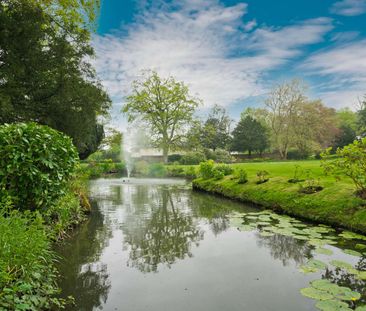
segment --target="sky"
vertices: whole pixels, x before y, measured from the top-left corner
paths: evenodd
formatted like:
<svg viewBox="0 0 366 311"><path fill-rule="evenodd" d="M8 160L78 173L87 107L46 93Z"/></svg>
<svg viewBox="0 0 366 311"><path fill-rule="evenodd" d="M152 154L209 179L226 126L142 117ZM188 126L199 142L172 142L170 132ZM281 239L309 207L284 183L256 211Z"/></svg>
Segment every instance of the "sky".
<svg viewBox="0 0 366 311"><path fill-rule="evenodd" d="M154 69L163 77L172 76L188 85L192 94L202 99L203 103L199 113L204 114L215 104L224 106L235 121L246 107L261 107L270 89L278 84L296 78L302 79L308 86L308 96L313 99L320 99L328 106L338 109L346 107L356 109L358 100L366 91L366 0L249 0L245 1L228 0L103 0L97 33L93 37L93 43L96 53L94 64L101 80L113 101L111 125L122 129L126 127L126 121L119 111L131 89L131 82L141 76L141 70Z"/></svg>

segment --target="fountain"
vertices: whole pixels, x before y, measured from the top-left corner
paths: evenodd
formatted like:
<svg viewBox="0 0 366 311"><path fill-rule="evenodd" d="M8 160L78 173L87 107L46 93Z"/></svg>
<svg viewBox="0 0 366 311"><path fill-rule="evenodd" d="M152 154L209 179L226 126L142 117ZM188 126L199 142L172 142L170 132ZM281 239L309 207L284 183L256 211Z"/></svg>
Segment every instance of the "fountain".
<svg viewBox="0 0 366 311"><path fill-rule="evenodd" d="M133 135L134 137L132 130L128 127L122 138L121 145L121 157L125 162L127 173L127 178L129 179L134 166L133 164L133 160L132 156L133 152Z"/></svg>

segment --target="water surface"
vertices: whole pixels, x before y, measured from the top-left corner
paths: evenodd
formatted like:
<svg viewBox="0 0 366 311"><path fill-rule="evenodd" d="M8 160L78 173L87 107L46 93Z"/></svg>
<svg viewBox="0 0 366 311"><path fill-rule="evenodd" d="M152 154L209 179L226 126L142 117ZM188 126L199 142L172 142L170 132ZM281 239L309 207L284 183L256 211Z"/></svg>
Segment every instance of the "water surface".
<svg viewBox="0 0 366 311"><path fill-rule="evenodd" d="M99 179L91 182L91 194L93 209L90 219L78 229L72 237L63 243L57 250L62 257L59 267L62 276L61 285L64 297L71 295L75 297L76 306L67 310L186 311L190 310L231 311L295 311L315 310L316 301L301 295L300 289L309 286L309 282L316 279L325 278L358 291L363 295L359 301L349 303L350 309L363 303L365 295L365 281L356 279L342 270L330 267L308 274L299 273L299 268L313 258L326 261L333 259L345 260L361 270L366 269L365 257L351 256L342 252L342 248L352 248L357 241L341 240L334 244L325 246L334 253L330 256L314 254L315 246L286 234L286 232L265 235L261 229L239 230L235 220L240 219L242 214L254 212L258 209L206 194L193 192L185 181L177 180Z"/></svg>

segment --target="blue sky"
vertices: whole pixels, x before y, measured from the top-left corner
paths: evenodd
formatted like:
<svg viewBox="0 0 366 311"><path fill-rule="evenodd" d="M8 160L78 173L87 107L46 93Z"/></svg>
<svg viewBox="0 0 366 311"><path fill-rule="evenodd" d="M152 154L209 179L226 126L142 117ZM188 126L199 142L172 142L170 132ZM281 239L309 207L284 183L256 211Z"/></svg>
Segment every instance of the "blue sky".
<svg viewBox="0 0 366 311"><path fill-rule="evenodd" d="M322 99L326 105L336 108L349 107L354 110L359 96L366 93L366 0L249 0L245 1L229 0L171 0L167 1L153 0L103 0L98 30L93 40L97 55L95 64L101 80L113 99L112 123L120 128L124 122L119 112L132 81L137 78L143 69L155 69L163 76L172 75L188 84L192 92L204 100L203 112L215 104L225 106L235 120L242 110L249 106L256 107L261 106L268 91L276 84L295 77L302 79L309 85L309 97Z"/></svg>

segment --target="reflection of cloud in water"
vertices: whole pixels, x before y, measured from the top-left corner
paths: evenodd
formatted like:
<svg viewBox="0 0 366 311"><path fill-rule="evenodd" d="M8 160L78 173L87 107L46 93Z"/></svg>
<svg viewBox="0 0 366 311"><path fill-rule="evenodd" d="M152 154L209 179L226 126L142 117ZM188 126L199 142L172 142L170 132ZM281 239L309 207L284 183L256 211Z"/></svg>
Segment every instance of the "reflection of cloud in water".
<svg viewBox="0 0 366 311"><path fill-rule="evenodd" d="M257 232L257 245L261 247L265 247L269 249L272 257L277 260L281 260L284 266L290 265L289 264L292 259L296 264L304 264L308 259L312 257L311 252L312 247L303 241L296 240L293 237L276 234L272 236L266 237L262 236Z"/></svg>

